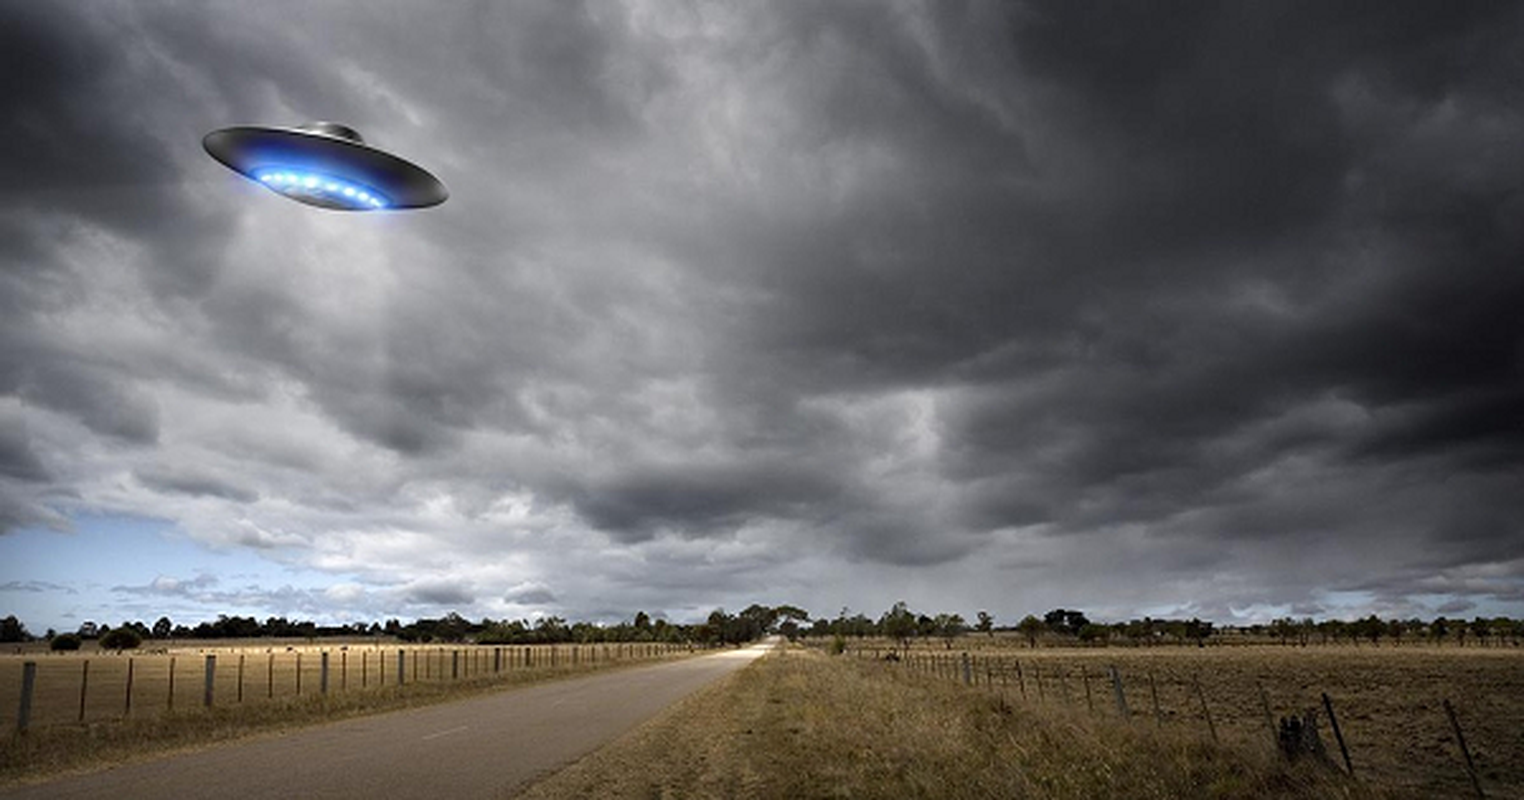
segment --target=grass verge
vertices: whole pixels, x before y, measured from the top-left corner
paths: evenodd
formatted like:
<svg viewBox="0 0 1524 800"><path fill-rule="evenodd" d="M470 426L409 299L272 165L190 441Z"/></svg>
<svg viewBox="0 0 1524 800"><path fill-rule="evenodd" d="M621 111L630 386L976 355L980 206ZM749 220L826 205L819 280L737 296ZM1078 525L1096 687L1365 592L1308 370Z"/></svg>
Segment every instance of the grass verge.
<svg viewBox="0 0 1524 800"><path fill-rule="evenodd" d="M591 673L645 666L690 655L676 654L657 659L512 670L492 676L449 682L419 682L375 688L363 692L310 695L247 704L180 710L146 718L120 719L82 724L57 724L34 728L25 734L7 733L0 741L0 787L40 782L71 773L87 772L174 753L198 749L245 737L268 735L349 718L447 702L521 686Z"/></svg>
<svg viewBox="0 0 1524 800"><path fill-rule="evenodd" d="M663 715L529 789L524 797L540 800L580 797L904 798L1365 798L1387 796L1314 764L1286 765L1269 752L1220 746L1187 733L1087 719L1057 710L1010 706L994 694L939 682L875 664L791 649L765 658L678 704Z"/></svg>

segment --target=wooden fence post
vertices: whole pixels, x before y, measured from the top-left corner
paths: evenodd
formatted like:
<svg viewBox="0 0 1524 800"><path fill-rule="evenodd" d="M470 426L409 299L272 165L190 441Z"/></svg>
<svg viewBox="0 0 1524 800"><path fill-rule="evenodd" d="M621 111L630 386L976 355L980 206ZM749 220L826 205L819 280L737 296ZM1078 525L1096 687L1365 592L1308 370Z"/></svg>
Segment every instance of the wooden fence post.
<svg viewBox="0 0 1524 800"><path fill-rule="evenodd" d="M1275 725L1267 693L1262 683L1257 681L1256 684L1261 702L1262 710L1263 714L1269 733L1272 738L1272 746L1278 745L1279 741L1279 732Z"/></svg>
<svg viewBox="0 0 1524 800"><path fill-rule="evenodd" d="M80 694L78 714L78 721L82 723L85 719L87 691L88 685L89 659L85 659L82 664Z"/></svg>
<svg viewBox="0 0 1524 800"><path fill-rule="evenodd" d="M341 650L341 684L340 686L341 692L347 692L347 650Z"/></svg>
<svg viewBox="0 0 1524 800"><path fill-rule="evenodd" d="M244 694L245 654L239 654L237 681L237 701L240 705L243 702Z"/></svg>
<svg viewBox="0 0 1524 800"><path fill-rule="evenodd" d="M1203 716L1207 724L1214 743L1219 741L1215 725L1210 714L1199 679L1199 675L1193 675L1193 680L1195 691L1199 701Z"/></svg>
<svg viewBox="0 0 1524 800"><path fill-rule="evenodd" d="M970 656L966 651L961 654L963 682L965 686L971 685L972 679Z"/></svg>
<svg viewBox="0 0 1524 800"><path fill-rule="evenodd" d="M1130 722L1130 713L1126 702L1124 686L1118 670L1114 664L1110 668L1110 675L1113 687L1115 701L1117 706L1118 712L1126 721Z"/></svg>
<svg viewBox="0 0 1524 800"><path fill-rule="evenodd" d="M125 690L124 713L124 718L130 716L132 704L132 696L134 673L134 659L129 658L128 661Z"/></svg>
<svg viewBox="0 0 1524 800"><path fill-rule="evenodd" d="M1149 684L1156 721L1157 726L1162 728L1164 722L1160 705L1154 676L1151 670L1148 674Z"/></svg>
<svg viewBox="0 0 1524 800"><path fill-rule="evenodd" d="M1478 798L1486 798L1485 792L1482 787L1471 756L1456 715L1452 705L1448 699L1443 699L1443 705L1463 756L1466 769Z"/></svg>
<svg viewBox="0 0 1524 800"><path fill-rule="evenodd" d="M176 657L171 656L169 663L168 672L167 710L173 711L174 703L174 682L176 661Z"/></svg>
<svg viewBox="0 0 1524 800"><path fill-rule="evenodd" d="M1021 696L1025 702L1027 695L1022 667L1019 659L1014 659L1018 680L1018 685Z"/></svg>
<svg viewBox="0 0 1524 800"><path fill-rule="evenodd" d="M299 697L301 693L302 663L302 654L299 650L296 654L295 662L295 694Z"/></svg>
<svg viewBox="0 0 1524 800"><path fill-rule="evenodd" d="M203 706L208 708L213 705L214 697L214 684L216 655L208 655L205 657L204 680L204 687Z"/></svg>
<svg viewBox="0 0 1524 800"><path fill-rule="evenodd" d="M397 652L397 678L396 682L399 687L405 684L405 649L399 648Z"/></svg>
<svg viewBox="0 0 1524 800"><path fill-rule="evenodd" d="M1328 693L1322 693L1322 698L1325 709L1329 717L1330 724L1340 748L1348 773L1353 776L1352 764L1345 741L1338 723Z"/></svg>
<svg viewBox="0 0 1524 800"><path fill-rule="evenodd" d="M30 724L31 710L35 684L37 664L33 661L25 661L23 666L21 696L20 695L17 719L17 730L18 734L26 732Z"/></svg>
<svg viewBox="0 0 1524 800"><path fill-rule="evenodd" d="M270 653L267 662L267 699L273 699L273 687L274 661L275 657L273 653Z"/></svg>
<svg viewBox="0 0 1524 800"><path fill-rule="evenodd" d="M328 692L329 682L329 676L330 654L325 650L320 652L320 694L325 696Z"/></svg>
<svg viewBox="0 0 1524 800"><path fill-rule="evenodd" d="M1087 708L1090 713L1094 713L1092 694L1090 684L1088 677L1088 669L1082 664L1081 669L1082 679L1084 686Z"/></svg>
<svg viewBox="0 0 1524 800"><path fill-rule="evenodd" d="M458 649L451 652L451 680L459 680L460 662L460 653Z"/></svg>

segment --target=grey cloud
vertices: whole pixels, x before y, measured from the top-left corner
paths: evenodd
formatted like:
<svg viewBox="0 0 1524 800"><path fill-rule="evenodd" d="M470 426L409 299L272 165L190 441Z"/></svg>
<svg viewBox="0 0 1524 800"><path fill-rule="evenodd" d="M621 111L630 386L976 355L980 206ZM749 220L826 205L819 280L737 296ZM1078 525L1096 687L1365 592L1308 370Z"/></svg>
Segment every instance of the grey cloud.
<svg viewBox="0 0 1524 800"><path fill-rule="evenodd" d="M158 471L138 472L136 477L139 482L157 491L177 493L193 496L207 496L225 499L240 503L252 503L259 499L258 492L232 485L209 476Z"/></svg>
<svg viewBox="0 0 1524 800"><path fill-rule="evenodd" d="M79 491L78 507L166 509L196 536L289 559L350 563L371 552L395 596L424 607L530 602L608 610L599 582L534 584L563 551L588 554L598 578L653 609L802 571L969 573L968 596L1015 604L1081 584L1112 600L1231 611L1247 602L1330 609L1317 592L1366 586L1393 604L1438 574L1517 558L1524 505L1508 488L1524 460L1515 409L1524 398L1517 308L1524 304L1523 118L1516 84L1524 11L1501 4L1452 9L1423 4L1139 9L1024 3L633 8L591 2L419 11L402 2L360 17L343 5L27 7L0 36L5 81L0 235L0 392L31 414L76 419L85 430L28 437L0 424L0 524L36 524L41 490ZM454 193L447 205L416 215L314 216L242 183L199 153L196 138L223 123L338 118L440 172ZM515 552L506 595L427 572ZM878 597L872 587L791 587L831 603ZM239 524L194 516L225 500ZM1488 598L1509 597L1509 578L1485 584ZM111 476L138 476L126 502ZM1469 593L1483 584L1452 580L1439 590ZM700 572L641 586L645 574ZM153 58L124 58L124 36ZM1007 594L1013 572L1037 588Z"/></svg>
<svg viewBox="0 0 1524 800"><path fill-rule="evenodd" d="M557 603L557 599L554 593L545 587L531 586L512 590L504 595L504 601L511 604L520 605L544 605Z"/></svg>
<svg viewBox="0 0 1524 800"><path fill-rule="evenodd" d="M457 582L449 582L442 579L431 579L406 587L402 595L408 602L432 606L446 606L450 605L463 606L471 604L475 598L474 593L467 587Z"/></svg>
<svg viewBox="0 0 1524 800"><path fill-rule="evenodd" d="M183 579L161 575L144 585L119 585L111 587L111 591L129 595L157 596L191 598L204 597L216 591L221 581L217 576L209 574L200 574L193 578Z"/></svg>
<svg viewBox="0 0 1524 800"><path fill-rule="evenodd" d="M1439 614L1448 615L1463 614L1476 608L1476 603L1469 600L1455 600L1440 605L1435 609Z"/></svg>
<svg viewBox="0 0 1524 800"><path fill-rule="evenodd" d="M31 446L30 440L19 419L7 415L0 418L0 475L23 481L46 481L50 476L48 471Z"/></svg>
<svg viewBox="0 0 1524 800"><path fill-rule="evenodd" d="M77 590L67 586L45 581L28 580L26 581L10 581L0 585L0 592L52 593L78 594Z"/></svg>

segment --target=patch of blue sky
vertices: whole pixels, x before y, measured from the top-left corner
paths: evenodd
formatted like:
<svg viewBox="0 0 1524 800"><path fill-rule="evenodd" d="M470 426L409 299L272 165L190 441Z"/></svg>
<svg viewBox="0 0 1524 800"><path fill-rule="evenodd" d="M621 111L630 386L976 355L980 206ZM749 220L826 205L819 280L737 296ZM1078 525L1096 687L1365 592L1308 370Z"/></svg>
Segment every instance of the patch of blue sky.
<svg viewBox="0 0 1524 800"><path fill-rule="evenodd" d="M172 522L148 518L108 515L83 515L73 518L73 530L25 529L0 537L0 615L15 614L36 635L49 628L71 631L87 620L114 625L134 619L151 623L164 614L177 623L192 624L224 614L264 616L274 614L303 615L302 599L338 581L337 576L285 566L242 550L215 550L184 535ZM288 608L271 607L271 599L288 598Z"/></svg>

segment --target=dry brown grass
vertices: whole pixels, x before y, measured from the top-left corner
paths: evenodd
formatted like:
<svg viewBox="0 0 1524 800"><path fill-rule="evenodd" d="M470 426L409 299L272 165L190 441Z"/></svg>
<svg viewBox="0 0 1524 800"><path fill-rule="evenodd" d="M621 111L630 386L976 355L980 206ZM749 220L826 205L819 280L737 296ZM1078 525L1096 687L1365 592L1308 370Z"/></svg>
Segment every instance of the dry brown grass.
<svg viewBox="0 0 1524 800"><path fill-rule="evenodd" d="M609 797L677 798L692 797L817 798L889 797L976 798L1378 797L1380 793L1313 765L1287 767L1262 750L1215 744L1188 733L1109 723L1063 710L1001 702L998 692L976 691L877 662L832 657L797 649L768 657L674 707L668 713L529 790L528 798Z"/></svg>
<svg viewBox="0 0 1524 800"><path fill-rule="evenodd" d="M911 650L914 658L938 657L953 660L970 644L982 681L986 666L1005 676L1010 694L1019 695L1014 666L1020 663L1030 703L1038 703L1036 676L1040 675L1045 703L1085 711L1082 675L1088 674L1097 715L1116 718L1110 685L1102 676L1112 664L1120 670L1134 722L1155 724L1149 680L1152 675L1166 726L1208 735L1194 687L1197 679L1221 737L1253 747L1268 747L1271 740L1258 687L1263 686L1274 717L1321 706L1321 693L1330 694L1359 779L1415 797L1470 796L1473 791L1441 702L1447 698L1454 704L1485 788L1494 797L1524 797L1524 658L1524 649L1511 647L1351 646L1285 647L1281 646L1116 648L1024 648L1013 641L970 636L956 642L952 652L938 644ZM1323 732L1329 748L1337 749L1326 727ZM887 653L888 642L880 642L876 649Z"/></svg>
<svg viewBox="0 0 1524 800"><path fill-rule="evenodd" d="M504 647L516 659L499 673L492 672L491 646L408 647L406 685L395 684L396 646L362 655L361 650L330 651L329 695L319 694L320 648L241 648L224 644L176 653L175 710L168 712L168 653L134 656L134 698L132 714L124 717L126 658L102 653L32 657L39 664L32 728L23 735L14 734L22 660L14 656L0 657L0 702L7 730L0 732L0 785L45 779L65 772L91 769L240 738L350 717L430 704L591 671L647 664L655 658L686 657L686 650L615 660L603 653L594 661L585 646L574 659L570 646L558 646L553 667L549 646L534 646L530 667L524 667L523 647ZM203 708L205 654L217 653L215 706ZM87 657L91 664L85 723L78 724L80 673ZM237 656L245 656L245 702L237 703ZM301 651L302 694L296 695L297 651ZM451 651L461 651L458 678L453 678ZM269 698L270 657L274 656L274 698ZM385 683L381 685L378 659L386 657Z"/></svg>

